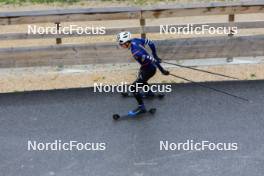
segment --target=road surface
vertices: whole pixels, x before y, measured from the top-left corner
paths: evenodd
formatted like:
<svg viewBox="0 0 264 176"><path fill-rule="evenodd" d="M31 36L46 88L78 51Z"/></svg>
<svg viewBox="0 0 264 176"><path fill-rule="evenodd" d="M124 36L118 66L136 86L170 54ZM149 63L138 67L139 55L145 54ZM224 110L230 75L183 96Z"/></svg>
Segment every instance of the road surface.
<svg viewBox="0 0 264 176"><path fill-rule="evenodd" d="M0 175L7 176L139 176L229 176L264 176L264 170L264 107L264 81L248 81L246 82L231 82L205 83L208 85L251 99L251 103L244 102L191 84L181 84L173 85L173 91L167 94L163 100L146 100L147 107L154 107L158 109L155 115L149 115L139 118L113 121L111 115L116 112L124 113L136 106L134 98L123 98L117 93L105 94L93 93L93 89L81 89L46 91L8 94L1 94L0 119ZM60 151L28 150L28 141L33 141L45 143L53 142L58 139L64 142L73 141L105 144L105 150L86 150ZM171 143L185 142L190 139L196 142L207 141L218 143L237 143L238 150L229 151L191 150L160 150L160 141L167 141Z"/></svg>

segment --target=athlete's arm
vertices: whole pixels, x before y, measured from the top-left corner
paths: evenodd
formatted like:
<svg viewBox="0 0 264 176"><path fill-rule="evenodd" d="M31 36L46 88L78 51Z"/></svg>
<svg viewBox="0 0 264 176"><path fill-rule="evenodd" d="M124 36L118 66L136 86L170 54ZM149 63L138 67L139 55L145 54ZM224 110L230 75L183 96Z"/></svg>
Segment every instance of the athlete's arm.
<svg viewBox="0 0 264 176"><path fill-rule="evenodd" d="M153 42L150 40L146 38L145 40L144 38L144 42L146 42L143 44L148 45L152 52L153 57L155 58L155 56L157 56L156 50L156 46L155 46L154 42Z"/></svg>
<svg viewBox="0 0 264 176"><path fill-rule="evenodd" d="M144 39L145 41L145 45L148 45L151 50L152 50L152 54L154 58L154 61L152 57L152 59L155 64L162 73L162 74L167 75L169 75L169 71L165 70L160 64L161 60L157 55L156 48L154 42L152 42L152 41L148 39ZM151 57L150 55L149 57Z"/></svg>
<svg viewBox="0 0 264 176"><path fill-rule="evenodd" d="M156 47L153 41L150 40L146 38L147 39L143 39L144 41L144 45L148 45L152 52L153 57L159 62L161 62L161 60L157 55Z"/></svg>
<svg viewBox="0 0 264 176"><path fill-rule="evenodd" d="M142 51L141 53L139 49L137 52L136 50L133 54L134 58L137 60L141 59L142 63L143 62L146 60L151 62L156 65L161 72L161 73L165 75L169 75L169 71L165 70L160 64L160 62L152 57L153 56L142 54Z"/></svg>
<svg viewBox="0 0 264 176"><path fill-rule="evenodd" d="M170 71L165 70L160 64L161 63L156 61L155 64L158 68L162 74L167 75L171 74L168 72Z"/></svg>

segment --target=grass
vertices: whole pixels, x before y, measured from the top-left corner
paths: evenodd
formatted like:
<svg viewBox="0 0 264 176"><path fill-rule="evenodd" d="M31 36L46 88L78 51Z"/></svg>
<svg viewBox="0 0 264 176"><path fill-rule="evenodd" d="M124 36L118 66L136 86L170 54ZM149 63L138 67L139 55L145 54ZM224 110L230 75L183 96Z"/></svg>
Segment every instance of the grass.
<svg viewBox="0 0 264 176"><path fill-rule="evenodd" d="M251 79L255 79L256 78L256 74L252 73L253 74L250 74Z"/></svg>

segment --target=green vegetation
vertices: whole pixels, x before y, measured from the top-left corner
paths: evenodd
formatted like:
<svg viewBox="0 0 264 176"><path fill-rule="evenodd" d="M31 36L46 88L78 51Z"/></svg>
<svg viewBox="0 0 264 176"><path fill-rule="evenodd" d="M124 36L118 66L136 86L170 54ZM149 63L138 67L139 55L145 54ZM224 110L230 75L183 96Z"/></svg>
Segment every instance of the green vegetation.
<svg viewBox="0 0 264 176"><path fill-rule="evenodd" d="M253 74L250 74L251 79L255 79L256 78L256 74L252 73Z"/></svg>

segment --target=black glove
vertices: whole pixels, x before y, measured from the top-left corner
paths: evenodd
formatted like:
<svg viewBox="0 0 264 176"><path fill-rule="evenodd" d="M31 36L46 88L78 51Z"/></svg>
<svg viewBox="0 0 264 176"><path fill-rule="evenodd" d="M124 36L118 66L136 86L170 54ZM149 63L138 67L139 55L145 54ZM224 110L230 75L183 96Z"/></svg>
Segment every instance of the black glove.
<svg viewBox="0 0 264 176"><path fill-rule="evenodd" d="M162 73L164 75L169 75L171 73L167 70L163 70Z"/></svg>
<svg viewBox="0 0 264 176"><path fill-rule="evenodd" d="M169 75L170 73L170 72L166 70L161 66L159 62L156 62L156 65L163 75Z"/></svg>

